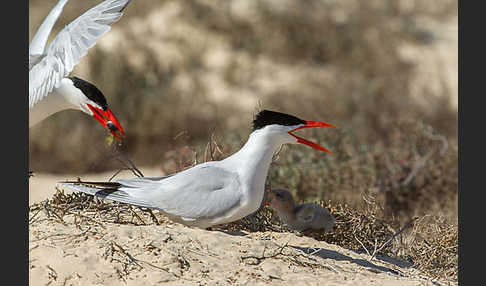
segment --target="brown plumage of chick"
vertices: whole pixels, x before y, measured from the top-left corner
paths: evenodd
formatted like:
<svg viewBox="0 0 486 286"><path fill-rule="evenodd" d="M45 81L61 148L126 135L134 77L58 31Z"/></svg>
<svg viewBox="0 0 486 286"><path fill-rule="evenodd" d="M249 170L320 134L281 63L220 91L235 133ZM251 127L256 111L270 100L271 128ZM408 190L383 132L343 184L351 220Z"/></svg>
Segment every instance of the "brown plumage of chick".
<svg viewBox="0 0 486 286"><path fill-rule="evenodd" d="M322 229L326 232L332 231L336 221L333 215L326 209L314 203L309 203L297 204L291 192L286 189L273 189L268 192L269 197L269 201L268 205L277 212L278 218L292 230L300 231L313 229L314 230L318 230Z"/></svg>

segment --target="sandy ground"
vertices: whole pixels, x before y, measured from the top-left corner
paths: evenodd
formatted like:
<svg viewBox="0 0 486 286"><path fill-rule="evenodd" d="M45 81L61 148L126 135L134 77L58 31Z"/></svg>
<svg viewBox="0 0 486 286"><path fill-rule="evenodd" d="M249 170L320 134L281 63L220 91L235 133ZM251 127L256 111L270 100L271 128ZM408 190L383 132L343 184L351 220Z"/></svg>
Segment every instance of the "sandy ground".
<svg viewBox="0 0 486 286"><path fill-rule="evenodd" d="M405 263L388 258L382 258L370 260L368 256L311 238L290 233L266 232L238 232L234 233L204 230L188 227L162 219L162 224L142 226L112 223L101 223L83 224L73 215L69 215L60 220L49 218L44 210L29 213L29 285L241 285L450 285L442 282L433 282ZM56 191L55 186L57 181L78 178L73 175L36 174L29 182L30 204L50 198ZM80 176L84 180L108 180L114 172ZM163 175L157 169L141 168L145 176ZM129 172L124 172L118 178L134 176Z"/></svg>

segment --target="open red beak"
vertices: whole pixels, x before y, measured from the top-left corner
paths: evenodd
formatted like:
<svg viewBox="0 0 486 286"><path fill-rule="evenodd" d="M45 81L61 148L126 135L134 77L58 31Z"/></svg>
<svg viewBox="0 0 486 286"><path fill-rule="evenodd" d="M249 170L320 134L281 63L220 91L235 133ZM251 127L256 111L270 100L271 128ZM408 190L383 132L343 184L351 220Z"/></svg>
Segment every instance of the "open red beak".
<svg viewBox="0 0 486 286"><path fill-rule="evenodd" d="M289 131L288 132L290 135L296 138L298 143L301 143L309 146L315 149L323 151L332 154L332 152L328 149L321 146L317 144L302 138L292 133L300 129L316 127L322 127L339 128L336 126L328 123L316 121L306 121L306 125L299 127Z"/></svg>
<svg viewBox="0 0 486 286"><path fill-rule="evenodd" d="M89 104L87 104L88 108L93 112L93 117L99 121L105 128L107 128L116 139L121 142L123 137L125 137L125 133L119 122L115 116L108 107L105 111ZM121 137L119 135L118 135L117 131L120 131Z"/></svg>

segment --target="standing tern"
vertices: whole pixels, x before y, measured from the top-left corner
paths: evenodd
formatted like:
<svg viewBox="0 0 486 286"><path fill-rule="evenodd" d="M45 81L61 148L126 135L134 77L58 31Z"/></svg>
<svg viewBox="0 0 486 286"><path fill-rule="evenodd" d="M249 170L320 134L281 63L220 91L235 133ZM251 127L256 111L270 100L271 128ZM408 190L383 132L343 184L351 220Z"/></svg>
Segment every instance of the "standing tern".
<svg viewBox="0 0 486 286"><path fill-rule="evenodd" d="M287 225L290 229L298 231L311 230L309 229L318 230L322 229L326 232L331 231L334 227L336 220L330 212L319 205L312 203L297 204L291 192L286 189L274 189L269 191L269 206L276 211L280 220Z"/></svg>
<svg viewBox="0 0 486 286"><path fill-rule="evenodd" d="M123 137L125 134L118 120L108 107L106 99L100 90L92 84L77 77L68 77L74 67L100 37L111 29L111 25L122 16L122 12L131 0L107 0L101 3L87 11L65 27L59 33L45 49L49 34L68 0L60 0L43 21L29 46L29 128L53 114L66 109L77 109L92 116L111 132L116 139L121 141L118 130Z"/></svg>
<svg viewBox="0 0 486 286"><path fill-rule="evenodd" d="M232 155L220 161L212 161L199 164L193 167L177 173L163 177L120 179L115 182L88 182L70 181L60 182L63 187L111 200L159 210L170 219L176 222L205 229L211 226L236 221L256 211L260 206L263 199L265 181L274 154L282 144L291 144L300 143L325 152L333 153L326 148L297 136L292 133L303 128L322 127L329 127L336 128L336 126L324 122L303 120L291 115L273 111L263 110L256 115L253 121L253 131L242 148Z"/></svg>

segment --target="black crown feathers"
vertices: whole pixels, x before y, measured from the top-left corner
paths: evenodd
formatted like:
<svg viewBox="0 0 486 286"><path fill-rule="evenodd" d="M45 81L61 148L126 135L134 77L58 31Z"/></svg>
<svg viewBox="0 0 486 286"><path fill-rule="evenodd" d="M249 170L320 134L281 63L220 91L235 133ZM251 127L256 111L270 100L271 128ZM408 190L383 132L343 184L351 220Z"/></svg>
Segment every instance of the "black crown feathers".
<svg viewBox="0 0 486 286"><path fill-rule="evenodd" d="M253 122L253 131L260 129L268 125L277 124L279 125L290 126L302 124L306 124L306 121L298 118L294 116L287 114L268 110L264 110L255 115Z"/></svg>
<svg viewBox="0 0 486 286"><path fill-rule="evenodd" d="M85 96L102 107L103 110L107 110L108 106L106 99L102 93L97 87L90 83L86 81L76 77L70 77L70 78L73 82L74 86L81 90Z"/></svg>

